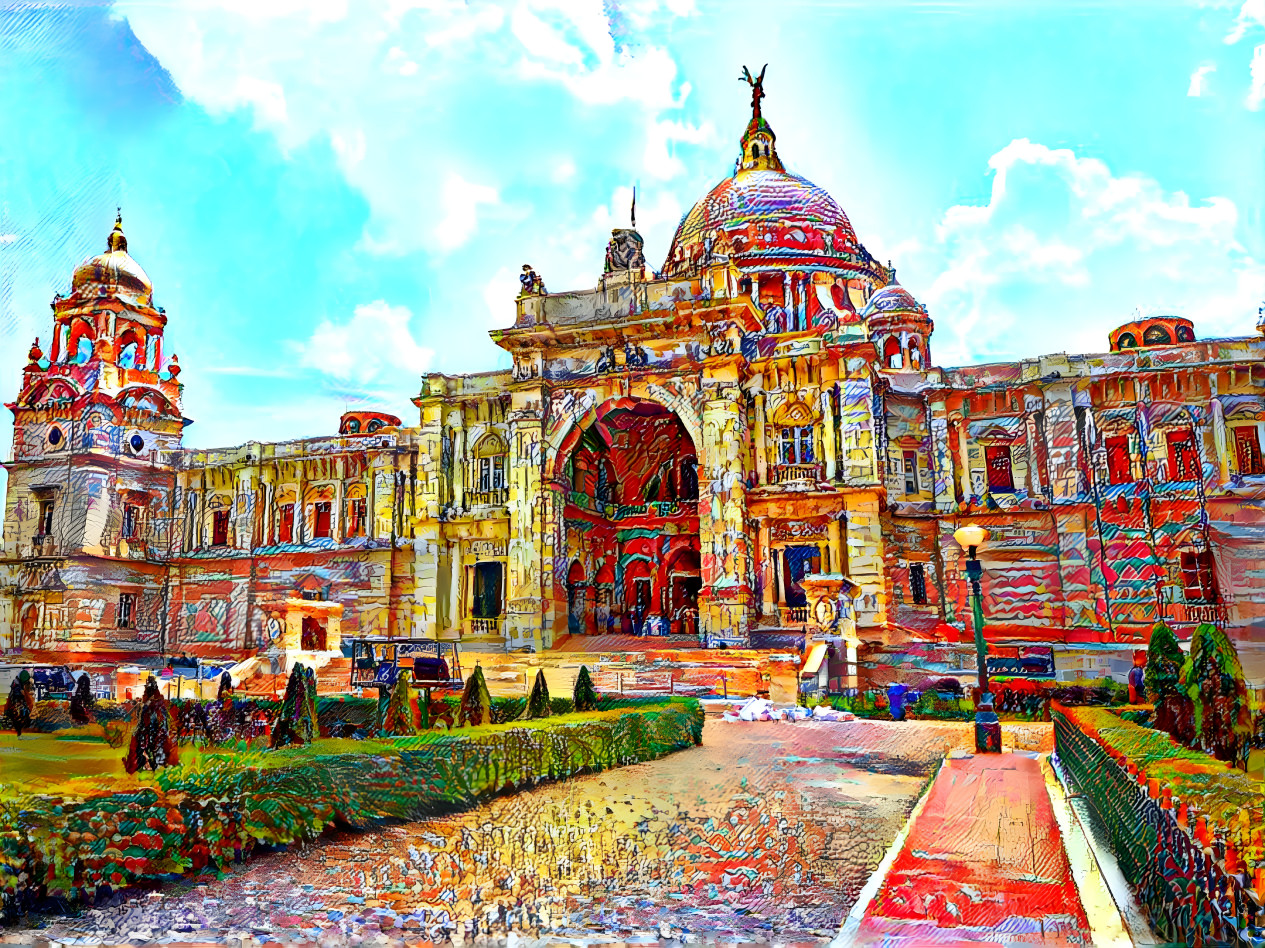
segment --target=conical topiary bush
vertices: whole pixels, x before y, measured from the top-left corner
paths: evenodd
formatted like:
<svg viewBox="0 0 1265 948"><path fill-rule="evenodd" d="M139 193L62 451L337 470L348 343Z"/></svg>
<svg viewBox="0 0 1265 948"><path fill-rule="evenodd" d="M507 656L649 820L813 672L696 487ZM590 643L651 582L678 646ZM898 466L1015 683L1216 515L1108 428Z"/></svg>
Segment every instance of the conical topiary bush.
<svg viewBox="0 0 1265 948"><path fill-rule="evenodd" d="M598 697L593 685L587 666L582 666L577 676L573 691L573 703L575 712L588 712L596 709L598 702Z"/></svg>
<svg viewBox="0 0 1265 948"><path fill-rule="evenodd" d="M542 668L537 673L533 688L527 703L526 718L530 720L545 718L551 715L550 695Z"/></svg>
<svg viewBox="0 0 1265 948"><path fill-rule="evenodd" d="M491 698L481 666L476 666L466 682L458 710L457 727L478 726L491 723Z"/></svg>
<svg viewBox="0 0 1265 948"><path fill-rule="evenodd" d="M392 690L383 723L383 729L389 736L411 736L418 733L411 703L411 691L408 675L400 673Z"/></svg>
<svg viewBox="0 0 1265 948"><path fill-rule="evenodd" d="M1180 676L1186 657L1172 629L1165 622L1157 622L1153 629L1147 655L1144 677L1144 686L1147 696L1154 705L1156 727L1171 734L1175 731L1183 697L1180 686Z"/></svg>

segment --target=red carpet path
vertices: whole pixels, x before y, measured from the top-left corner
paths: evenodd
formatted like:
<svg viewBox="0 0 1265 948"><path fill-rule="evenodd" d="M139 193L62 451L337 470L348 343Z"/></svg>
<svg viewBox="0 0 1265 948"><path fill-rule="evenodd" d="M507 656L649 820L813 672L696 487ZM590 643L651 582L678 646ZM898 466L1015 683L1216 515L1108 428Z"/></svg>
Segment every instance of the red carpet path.
<svg viewBox="0 0 1265 948"><path fill-rule="evenodd" d="M1001 754L947 759L887 876L860 924L857 942L872 945L1035 943L1061 945L1091 945L1090 927L1075 887L1038 759L1016 754Z"/></svg>

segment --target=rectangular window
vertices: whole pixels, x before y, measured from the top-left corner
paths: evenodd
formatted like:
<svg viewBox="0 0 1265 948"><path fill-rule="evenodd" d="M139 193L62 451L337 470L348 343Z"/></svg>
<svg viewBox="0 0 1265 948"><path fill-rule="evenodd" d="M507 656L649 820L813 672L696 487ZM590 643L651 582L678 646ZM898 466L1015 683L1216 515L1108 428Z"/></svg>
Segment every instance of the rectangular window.
<svg viewBox="0 0 1265 948"><path fill-rule="evenodd" d="M985 457L987 472L987 486L990 491L1001 492L1013 492L1014 488L1011 457L1011 450L1009 445L990 445L985 447Z"/></svg>
<svg viewBox="0 0 1265 948"><path fill-rule="evenodd" d="M1258 430L1255 425L1246 425L1233 428L1234 444L1238 467L1238 473L1245 475L1254 475L1265 474L1265 460L1262 455Z"/></svg>
<svg viewBox="0 0 1265 948"><path fill-rule="evenodd" d="M505 454L479 458L478 491L485 492L500 490L505 487Z"/></svg>
<svg viewBox="0 0 1265 948"><path fill-rule="evenodd" d="M927 597L925 567L923 563L911 563L909 572L911 596L913 604L927 605Z"/></svg>
<svg viewBox="0 0 1265 948"><path fill-rule="evenodd" d="M120 628L134 628L136 607L138 595L134 593L121 593L119 597L116 626Z"/></svg>
<svg viewBox="0 0 1265 948"><path fill-rule="evenodd" d="M905 493L910 495L919 493L919 488L917 468L917 455L915 451L904 451L903 455L905 482Z"/></svg>
<svg viewBox="0 0 1265 948"><path fill-rule="evenodd" d="M780 464L809 464L814 462L813 439L813 426L796 426L781 429L780 454Z"/></svg>
<svg viewBox="0 0 1265 948"><path fill-rule="evenodd" d="M327 538L332 535L331 514L332 504L327 501L314 503L314 517L313 534L314 538Z"/></svg>
<svg viewBox="0 0 1265 948"><path fill-rule="evenodd" d="M53 527L53 518L55 503L53 500L41 500L39 503L39 517L37 527L37 533L41 535L51 535Z"/></svg>
<svg viewBox="0 0 1265 948"><path fill-rule="evenodd" d="M134 505L125 505L123 509L123 515L121 533L121 537L127 539L135 538L137 534L139 518L139 508Z"/></svg>
<svg viewBox="0 0 1265 948"><path fill-rule="evenodd" d="M502 573L503 567L500 562L485 562L476 564L474 571L473 610L473 618L497 618L501 615L502 593Z"/></svg>
<svg viewBox="0 0 1265 948"><path fill-rule="evenodd" d="M349 526L348 535L357 537L364 536L367 510L367 501L363 497L350 500L349 507Z"/></svg>
<svg viewBox="0 0 1265 948"><path fill-rule="evenodd" d="M295 504L281 504L279 521L277 542L282 543L289 543L293 542L294 534L294 518Z"/></svg>
<svg viewBox="0 0 1265 948"><path fill-rule="evenodd" d="M228 545L229 510L218 510L213 512L212 545L219 546Z"/></svg>
<svg viewBox="0 0 1265 948"><path fill-rule="evenodd" d="M1199 465L1192 434L1189 430L1169 431L1166 436L1169 458L1169 480L1189 481L1198 479Z"/></svg>
<svg viewBox="0 0 1265 948"><path fill-rule="evenodd" d="M1130 483L1134 481L1129 448L1129 439L1126 435L1106 438L1106 448L1109 483L1114 484Z"/></svg>
<svg viewBox="0 0 1265 948"><path fill-rule="evenodd" d="M1215 602L1214 561L1210 551L1186 552L1181 554L1182 579L1185 601L1190 602Z"/></svg>

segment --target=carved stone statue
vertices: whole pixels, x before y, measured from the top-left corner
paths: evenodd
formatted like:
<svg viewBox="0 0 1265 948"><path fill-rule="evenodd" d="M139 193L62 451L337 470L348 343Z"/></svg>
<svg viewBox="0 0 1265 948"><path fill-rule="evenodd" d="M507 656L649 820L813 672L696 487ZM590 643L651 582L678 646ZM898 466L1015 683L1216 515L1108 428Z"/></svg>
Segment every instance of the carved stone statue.
<svg viewBox="0 0 1265 948"><path fill-rule="evenodd" d="M637 231L630 229L614 229L607 250L605 271L609 273L616 270L639 270L645 266L644 248L644 240Z"/></svg>
<svg viewBox="0 0 1265 948"><path fill-rule="evenodd" d="M747 67L743 66L743 74L740 78L748 82L752 89L752 103L753 119L757 120L761 118L761 108L760 101L765 95L762 85L767 67L767 62L759 74L758 78L754 78Z"/></svg>
<svg viewBox="0 0 1265 948"><path fill-rule="evenodd" d="M546 291L542 280L530 265L522 265L522 272L519 277L521 286L520 292L520 296L535 295L543 295Z"/></svg>

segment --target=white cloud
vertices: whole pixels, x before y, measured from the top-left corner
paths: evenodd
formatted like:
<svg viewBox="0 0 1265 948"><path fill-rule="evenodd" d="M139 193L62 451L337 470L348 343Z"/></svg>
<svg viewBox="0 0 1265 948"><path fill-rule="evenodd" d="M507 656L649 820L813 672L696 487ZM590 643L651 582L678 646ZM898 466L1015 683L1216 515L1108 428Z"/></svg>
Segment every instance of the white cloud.
<svg viewBox="0 0 1265 948"><path fill-rule="evenodd" d="M419 344L410 327L414 315L408 307L390 306L383 299L357 306L350 320L339 324L326 320L319 324L307 341L297 345L300 363L342 382L362 385L377 380L384 371L395 370L415 376L426 370L434 355L433 351Z"/></svg>
<svg viewBox="0 0 1265 948"><path fill-rule="evenodd" d="M1190 97L1200 97L1204 95L1208 84L1207 76L1216 70L1216 64L1201 64L1191 75L1187 95Z"/></svg>
<svg viewBox="0 0 1265 948"><path fill-rule="evenodd" d="M1265 265L1249 256L1236 238L1237 207L1227 198L1215 197L1194 204L1185 193L1165 191L1155 179L1135 174L1116 175L1101 161L1019 138L992 156L988 164L994 174L988 205L954 206L945 212L933 240L912 254L913 281L902 279L918 295L919 282L937 325L937 362L950 363L1061 351L1101 351L1109 329L1125 320L1136 306L1165 309L1193 318L1201 335L1250 333L1256 303L1265 292Z"/></svg>
<svg viewBox="0 0 1265 948"><path fill-rule="evenodd" d="M499 205L500 199L496 188L469 182L454 172L450 172L444 183L441 200L443 216L434 230L434 239L439 246L446 250L455 249L470 240L478 230L478 212L481 205Z"/></svg>
<svg viewBox="0 0 1265 948"><path fill-rule="evenodd" d="M1256 46L1250 68L1251 84L1245 103L1248 108L1254 111L1259 110L1265 102L1265 44Z"/></svg>
<svg viewBox="0 0 1265 948"><path fill-rule="evenodd" d="M1248 32L1257 27L1265 27L1265 0L1244 0L1232 28L1225 38L1225 43L1234 44L1241 40Z"/></svg>
<svg viewBox="0 0 1265 948"><path fill-rule="evenodd" d="M674 152L673 146L677 141L696 145L709 143L716 138L711 122L695 125L675 120L659 121L652 119L648 126L643 166L649 173L662 180L670 179L686 171L685 166Z"/></svg>

